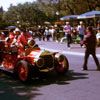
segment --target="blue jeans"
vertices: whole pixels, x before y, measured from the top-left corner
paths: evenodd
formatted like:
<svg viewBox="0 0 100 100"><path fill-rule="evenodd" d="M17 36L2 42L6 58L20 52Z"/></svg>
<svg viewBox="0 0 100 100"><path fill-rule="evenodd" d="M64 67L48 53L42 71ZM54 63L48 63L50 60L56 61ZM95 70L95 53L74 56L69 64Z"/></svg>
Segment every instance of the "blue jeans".
<svg viewBox="0 0 100 100"><path fill-rule="evenodd" d="M67 40L67 47L70 47L71 40L72 42L71 35L69 34L64 35L66 36Z"/></svg>
<svg viewBox="0 0 100 100"><path fill-rule="evenodd" d="M84 35L80 34L79 35L81 41L82 41L84 37Z"/></svg>
<svg viewBox="0 0 100 100"><path fill-rule="evenodd" d="M79 33L80 40L81 42L84 38L84 35L80 34ZM84 44L80 44L81 48L83 45Z"/></svg>

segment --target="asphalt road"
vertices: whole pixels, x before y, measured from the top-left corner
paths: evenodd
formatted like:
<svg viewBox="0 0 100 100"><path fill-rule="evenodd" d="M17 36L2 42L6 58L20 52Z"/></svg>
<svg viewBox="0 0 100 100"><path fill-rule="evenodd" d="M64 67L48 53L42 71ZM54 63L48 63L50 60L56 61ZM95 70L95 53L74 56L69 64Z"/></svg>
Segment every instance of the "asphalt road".
<svg viewBox="0 0 100 100"><path fill-rule="evenodd" d="M83 62L84 59L83 56L67 55L67 57L69 61L70 66L69 73L68 72L65 76L61 76L57 75L55 71L53 71L46 73L41 73L42 79L34 79L30 82L32 83L24 84L19 81L19 80L14 78L12 74L2 72L1 70L0 73L0 100L100 100L100 72L98 71L96 71L96 66L92 58L90 56L88 65L89 71L81 71L81 69Z"/></svg>

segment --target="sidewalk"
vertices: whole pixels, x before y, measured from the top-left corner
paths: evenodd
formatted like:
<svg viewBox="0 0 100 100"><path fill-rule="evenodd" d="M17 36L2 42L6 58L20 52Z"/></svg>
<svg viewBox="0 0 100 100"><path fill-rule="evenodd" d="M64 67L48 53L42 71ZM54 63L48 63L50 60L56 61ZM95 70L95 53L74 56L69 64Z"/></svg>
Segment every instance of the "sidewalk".
<svg viewBox="0 0 100 100"><path fill-rule="evenodd" d="M84 56L85 48L81 48L80 45L81 44L71 44L70 47L71 45L71 49L69 49L68 50L67 45L68 44L64 43L63 44L51 41L46 42L48 41L36 41L37 45L38 44L41 49L44 49L55 52L56 51L57 52L58 51L65 54L75 55ZM100 57L100 47L97 47L96 50L97 57Z"/></svg>

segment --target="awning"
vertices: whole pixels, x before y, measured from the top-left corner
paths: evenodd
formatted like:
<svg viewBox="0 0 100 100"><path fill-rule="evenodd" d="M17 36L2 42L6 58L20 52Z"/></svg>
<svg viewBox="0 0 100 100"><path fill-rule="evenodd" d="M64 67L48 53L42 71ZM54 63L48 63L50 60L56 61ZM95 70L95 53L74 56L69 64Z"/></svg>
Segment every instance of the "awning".
<svg viewBox="0 0 100 100"><path fill-rule="evenodd" d="M73 19L77 19L77 16L79 15L68 15L70 16L65 16L60 18L60 20L66 20Z"/></svg>
<svg viewBox="0 0 100 100"><path fill-rule="evenodd" d="M91 12L87 12L82 14L78 16L77 15L77 19L84 19L89 18L100 17L100 11L89 11Z"/></svg>

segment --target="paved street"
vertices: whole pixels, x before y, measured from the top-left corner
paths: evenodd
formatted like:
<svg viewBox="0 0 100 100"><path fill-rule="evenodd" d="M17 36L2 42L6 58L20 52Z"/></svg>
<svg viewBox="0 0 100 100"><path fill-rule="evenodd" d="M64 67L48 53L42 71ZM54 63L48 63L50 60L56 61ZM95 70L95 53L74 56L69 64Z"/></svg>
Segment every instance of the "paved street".
<svg viewBox="0 0 100 100"><path fill-rule="evenodd" d="M0 100L100 100L100 72L98 71L96 71L96 66L92 58L90 56L88 64L89 71L81 71L82 66L84 58L84 56L80 54L84 53L84 50L86 49L78 47L80 45L78 45L75 47L75 45L73 45L74 47L70 50L67 49L65 45L65 44L53 43L50 42L46 43L42 42L38 42L39 45L40 43L40 47L45 48L47 47L48 48L51 50L55 49L61 51L66 50L65 55L68 58L70 67L69 70L69 72L64 76L59 76L55 71L51 71L47 73L41 73L41 75L42 79L34 79L30 82L32 83L24 84L22 83L18 80L14 78L11 74L0 71ZM75 48L75 51L76 50L74 56L73 54L66 54L67 50L69 52L73 52ZM76 52L79 52L80 55L75 55L77 54ZM64 48L60 47L62 44ZM77 48L79 49L77 51L76 47ZM98 50L98 54L99 56L99 52ZM56 47L56 48L53 47L57 46ZM99 60L100 62L100 57Z"/></svg>
<svg viewBox="0 0 100 100"><path fill-rule="evenodd" d="M76 55L80 56L84 56L85 48L80 48L80 44L73 44L69 45L71 46L71 49L69 49L67 48L67 44L66 43L60 44L62 43L53 42L52 40L48 42L41 41L37 41L37 45L38 43L39 45L42 49L44 49L52 51L60 51L61 53L68 54ZM97 47L96 50L97 56L100 57L100 47Z"/></svg>

